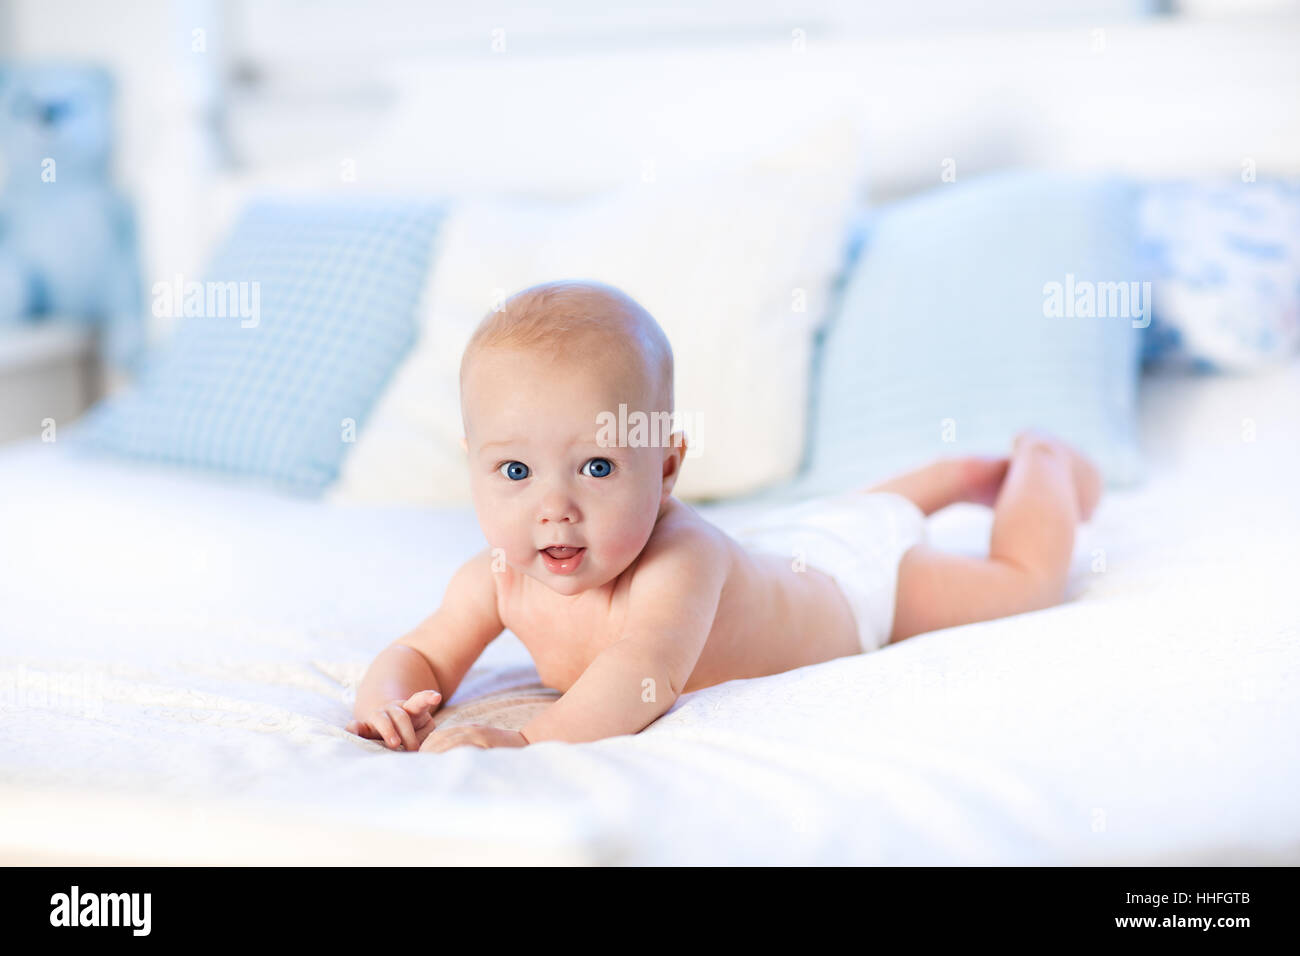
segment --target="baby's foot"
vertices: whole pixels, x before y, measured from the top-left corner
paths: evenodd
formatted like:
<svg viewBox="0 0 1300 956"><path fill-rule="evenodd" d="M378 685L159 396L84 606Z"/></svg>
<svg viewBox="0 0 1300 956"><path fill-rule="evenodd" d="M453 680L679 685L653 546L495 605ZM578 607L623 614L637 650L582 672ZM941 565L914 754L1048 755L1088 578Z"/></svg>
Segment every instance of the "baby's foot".
<svg viewBox="0 0 1300 956"><path fill-rule="evenodd" d="M1102 484L1100 473L1090 460L1068 444L1053 436L1031 429L1019 433L1013 441L1013 453L1018 454L1024 449L1035 447L1044 448L1062 456L1070 463L1074 484L1078 497L1080 520L1086 522L1090 519L1101 496Z"/></svg>

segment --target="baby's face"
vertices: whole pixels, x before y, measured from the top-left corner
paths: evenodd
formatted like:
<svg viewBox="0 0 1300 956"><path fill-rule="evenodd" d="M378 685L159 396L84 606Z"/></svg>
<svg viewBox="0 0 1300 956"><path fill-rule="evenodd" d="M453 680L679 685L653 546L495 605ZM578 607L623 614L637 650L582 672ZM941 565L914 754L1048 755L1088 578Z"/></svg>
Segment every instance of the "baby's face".
<svg viewBox="0 0 1300 956"><path fill-rule="evenodd" d="M631 410L644 407L645 397L618 383L627 379L594 355L557 360L520 349L488 349L478 354L467 369L462 396L472 494L479 521L489 544L510 566L563 594L572 595L607 583L627 568L648 541L660 508L669 495L663 479L665 447L618 447L598 443L600 412L618 414L620 401ZM571 550L546 550L562 544Z"/></svg>

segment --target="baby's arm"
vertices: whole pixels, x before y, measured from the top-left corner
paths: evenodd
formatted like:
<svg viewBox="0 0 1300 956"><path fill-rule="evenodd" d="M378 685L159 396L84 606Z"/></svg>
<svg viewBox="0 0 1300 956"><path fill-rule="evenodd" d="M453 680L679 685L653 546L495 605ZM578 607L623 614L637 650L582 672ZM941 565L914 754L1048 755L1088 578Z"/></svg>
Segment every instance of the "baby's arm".
<svg viewBox="0 0 1300 956"><path fill-rule="evenodd" d="M726 574L726 552L715 537L685 527L653 541L642 554L629 590L627 622L621 639L596 656L566 693L520 731L527 742L556 741L580 742L639 732L672 707L693 671L712 628Z"/></svg>
<svg viewBox="0 0 1300 956"><path fill-rule="evenodd" d="M374 730L362 736L377 736L394 749L418 750L421 737L401 705L419 691L430 690L437 692L429 712L451 697L474 662L504 627L497 612L496 593L489 548L467 561L452 577L439 608L412 631L392 643L373 660L358 690L354 710L357 730Z"/></svg>

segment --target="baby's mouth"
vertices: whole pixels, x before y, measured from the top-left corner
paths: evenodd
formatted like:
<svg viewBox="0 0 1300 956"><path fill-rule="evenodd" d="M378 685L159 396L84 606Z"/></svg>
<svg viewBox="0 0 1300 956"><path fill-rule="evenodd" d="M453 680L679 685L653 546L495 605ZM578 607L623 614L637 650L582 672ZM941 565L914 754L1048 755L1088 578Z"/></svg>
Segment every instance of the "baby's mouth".
<svg viewBox="0 0 1300 956"><path fill-rule="evenodd" d="M539 550L543 562L549 572L559 575L566 575L575 574L585 559L585 547L571 546L553 546Z"/></svg>
<svg viewBox="0 0 1300 956"><path fill-rule="evenodd" d="M564 560L572 557L584 549L580 547L566 546L556 546L540 550L557 560Z"/></svg>

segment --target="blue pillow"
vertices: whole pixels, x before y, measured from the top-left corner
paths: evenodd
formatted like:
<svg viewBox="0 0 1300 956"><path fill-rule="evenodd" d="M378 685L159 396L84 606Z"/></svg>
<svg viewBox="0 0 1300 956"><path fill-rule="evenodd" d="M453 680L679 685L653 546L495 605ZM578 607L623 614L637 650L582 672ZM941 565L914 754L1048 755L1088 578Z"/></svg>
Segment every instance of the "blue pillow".
<svg viewBox="0 0 1300 956"><path fill-rule="evenodd" d="M1149 258L1155 287L1153 321L1142 356L1146 362L1189 366L1199 370L1248 371L1287 361L1300 349L1300 182L1280 180L1223 181L1165 181L1147 185L1140 200L1140 228L1144 252Z"/></svg>
<svg viewBox="0 0 1300 956"><path fill-rule="evenodd" d="M148 360L135 387L95 408L75 434L82 447L162 462L198 466L232 475L265 479L291 493L316 494L335 479L350 436L348 419L358 432L367 412L415 338L417 309L443 207L436 203L354 198L305 201L264 200L250 203L207 271L206 282L164 281L152 286L155 314L182 315L170 344Z"/></svg>
<svg viewBox="0 0 1300 956"><path fill-rule="evenodd" d="M1119 179L1038 172L1011 172L951 185L882 208L874 219L869 242L847 283L842 304L820 343L815 377L810 450L805 473L788 491L789 497L840 490L879 481L937 458L973 454L1007 454L1015 433L1031 425L1054 432L1092 456L1111 485L1133 482L1141 477L1136 424L1136 393L1143 328L1149 323L1149 284L1143 288L1137 262L1135 186Z"/></svg>

